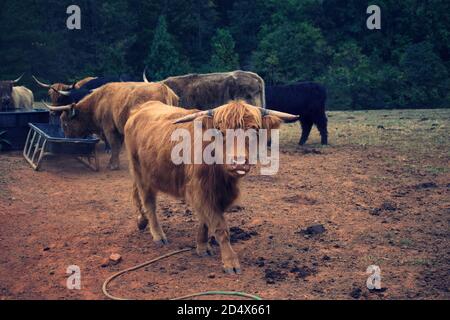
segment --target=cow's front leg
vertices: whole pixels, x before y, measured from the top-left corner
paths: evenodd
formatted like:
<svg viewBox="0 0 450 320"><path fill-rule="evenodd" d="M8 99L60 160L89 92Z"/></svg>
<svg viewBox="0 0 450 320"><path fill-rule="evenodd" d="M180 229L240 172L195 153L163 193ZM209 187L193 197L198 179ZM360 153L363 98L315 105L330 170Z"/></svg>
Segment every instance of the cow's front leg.
<svg viewBox="0 0 450 320"><path fill-rule="evenodd" d="M109 168L112 170L118 170L119 168L119 157L122 145L122 138L118 132L114 130L110 130L112 131L107 131L104 133L107 141L110 145L111 149L111 157L109 163Z"/></svg>
<svg viewBox="0 0 450 320"><path fill-rule="evenodd" d="M206 222L202 221L201 221L198 229L196 243L197 247L196 250L198 255L202 257L206 256L210 256L214 254L214 249L210 246L209 242L209 238L208 229Z"/></svg>
<svg viewBox="0 0 450 320"><path fill-rule="evenodd" d="M237 254L236 254L231 246L230 241L230 236L229 229L224 216L222 212L218 214L214 214L211 218L210 226L212 230L214 230L215 237L218 242L220 246L221 254L223 265L224 271L229 274L241 274L241 269Z"/></svg>

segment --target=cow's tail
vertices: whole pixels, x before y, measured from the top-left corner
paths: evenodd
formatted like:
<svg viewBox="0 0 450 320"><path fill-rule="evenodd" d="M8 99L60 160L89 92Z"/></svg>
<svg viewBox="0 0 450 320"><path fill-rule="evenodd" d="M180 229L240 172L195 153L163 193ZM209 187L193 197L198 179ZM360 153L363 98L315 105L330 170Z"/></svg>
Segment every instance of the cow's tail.
<svg viewBox="0 0 450 320"><path fill-rule="evenodd" d="M261 98L262 104L262 108L266 109L266 104L265 87L265 82L263 78L261 77L260 76L262 84L262 89L261 93L262 97Z"/></svg>

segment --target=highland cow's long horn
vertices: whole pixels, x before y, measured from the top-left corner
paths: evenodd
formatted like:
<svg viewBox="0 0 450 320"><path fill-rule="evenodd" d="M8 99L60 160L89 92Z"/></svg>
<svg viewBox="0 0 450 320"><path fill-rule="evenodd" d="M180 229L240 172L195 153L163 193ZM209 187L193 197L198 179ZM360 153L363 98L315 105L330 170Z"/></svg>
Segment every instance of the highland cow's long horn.
<svg viewBox="0 0 450 320"><path fill-rule="evenodd" d="M143 80L145 83L149 83L149 82L146 76L147 67L146 66L143 72Z"/></svg>
<svg viewBox="0 0 450 320"><path fill-rule="evenodd" d="M283 112L273 110L269 109L265 109L261 108L263 115L270 115L275 116L286 122L295 121L299 119L300 117L299 115L295 115Z"/></svg>
<svg viewBox="0 0 450 320"><path fill-rule="evenodd" d="M23 73L20 77L15 80L12 81L14 84L19 82L23 76L25 74Z"/></svg>
<svg viewBox="0 0 450 320"><path fill-rule="evenodd" d="M58 94L66 96L70 96L70 91L68 91L58 90L52 87L51 88L51 89L58 93Z"/></svg>
<svg viewBox="0 0 450 320"><path fill-rule="evenodd" d="M196 118L208 115L209 116L213 116L214 112L215 109L209 109L211 110L202 111L194 113L188 115L178 119L173 122L173 124L183 123L195 120Z"/></svg>
<svg viewBox="0 0 450 320"><path fill-rule="evenodd" d="M43 101L42 102L45 107L52 111L61 111L70 110L72 108L72 104L63 106L53 106L49 105Z"/></svg>
<svg viewBox="0 0 450 320"><path fill-rule="evenodd" d="M44 83L39 81L33 74L32 77L38 85L44 88L50 88L51 86L52 85L46 84Z"/></svg>

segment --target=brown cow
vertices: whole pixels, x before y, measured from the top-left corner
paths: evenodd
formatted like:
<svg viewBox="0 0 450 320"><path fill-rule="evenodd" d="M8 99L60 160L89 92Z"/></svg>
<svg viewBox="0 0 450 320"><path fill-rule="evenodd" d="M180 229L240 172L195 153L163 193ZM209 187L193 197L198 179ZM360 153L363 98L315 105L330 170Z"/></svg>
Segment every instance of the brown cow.
<svg viewBox="0 0 450 320"><path fill-rule="evenodd" d="M194 107L205 110L219 106L227 103L231 100L242 100L252 105L260 107L265 107L265 85L264 81L258 74L245 71L238 70L233 72L201 74L191 74L167 78L161 82L169 86L180 98L180 105L186 108ZM148 82L144 71L143 77L144 82Z"/></svg>
<svg viewBox="0 0 450 320"><path fill-rule="evenodd" d="M34 98L32 91L27 88L23 86L14 86L19 82L23 75L18 78L19 79L7 81L0 81L0 110L7 109L16 109L20 108L31 109L33 108Z"/></svg>
<svg viewBox="0 0 450 320"><path fill-rule="evenodd" d="M131 109L151 100L161 101L169 105L178 105L178 98L174 92L164 84L156 83L128 82L121 83L109 83L97 89L77 103L69 105L56 107L46 105L51 111L64 111L61 115L61 123L66 137L83 137L90 134L97 134L107 140L111 147L111 156L109 167L112 171L119 169L119 155L123 140L124 127L129 115Z"/></svg>
<svg viewBox="0 0 450 320"><path fill-rule="evenodd" d="M73 89L79 89L85 84L90 81L97 78L93 77L87 77L75 83L70 85L62 83L46 84L38 80L36 77L32 76L38 85L44 88L48 89L48 93L51 102L53 106L61 105L57 102L61 100L62 94L59 93L59 91L69 91Z"/></svg>
<svg viewBox="0 0 450 320"><path fill-rule="evenodd" d="M171 156L176 142L172 141L171 136L175 129L184 129L190 132L191 142L194 143L194 119L199 117L204 129L214 128L220 130L225 141L224 132L228 129L277 129L281 122L297 120L298 116L258 108L241 101L234 101L209 111L189 110L174 107L170 109L162 103L152 101L144 104L133 112L125 126L125 139L133 182L132 198L138 212L138 227L143 230L150 221L149 229L154 241L161 245L167 243L166 235L159 224L156 213L156 196L158 192L164 192L175 197L184 198L193 208L200 222L197 237L197 252L200 256L213 253L208 242L209 236L214 235L220 246L224 270L228 273L241 273L238 258L230 245L229 230L223 213L239 195L238 180L250 170L248 145L234 146L232 151L223 150L223 154L234 160L229 164L191 164L187 163L173 164Z"/></svg>

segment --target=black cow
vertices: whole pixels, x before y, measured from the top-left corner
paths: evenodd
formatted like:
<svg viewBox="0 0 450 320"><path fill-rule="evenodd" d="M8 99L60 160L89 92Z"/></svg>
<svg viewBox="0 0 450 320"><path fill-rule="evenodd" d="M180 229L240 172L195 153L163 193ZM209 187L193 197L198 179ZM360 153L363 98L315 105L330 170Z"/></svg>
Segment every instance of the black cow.
<svg viewBox="0 0 450 320"><path fill-rule="evenodd" d="M301 82L287 85L267 86L265 91L267 108L283 112L300 115L300 123L302 128L302 132L299 144L303 145L308 139L312 126L316 125L321 135L321 144L328 144L327 119L325 109L325 104L327 96L325 88L320 84L312 82Z"/></svg>
<svg viewBox="0 0 450 320"><path fill-rule="evenodd" d="M58 97L57 105L68 105L73 103L77 103L81 100L86 96L91 93L91 91L100 87L108 83L115 82L122 82L121 77L99 77L85 83L85 84L78 89L74 89L66 91L61 91L55 90L60 94Z"/></svg>

